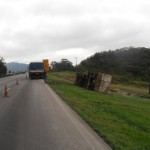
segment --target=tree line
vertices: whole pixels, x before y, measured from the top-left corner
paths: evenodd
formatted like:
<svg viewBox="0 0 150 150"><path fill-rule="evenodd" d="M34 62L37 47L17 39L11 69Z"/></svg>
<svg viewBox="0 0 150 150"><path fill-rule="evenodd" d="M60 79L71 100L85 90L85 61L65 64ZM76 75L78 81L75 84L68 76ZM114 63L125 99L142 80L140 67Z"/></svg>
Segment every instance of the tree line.
<svg viewBox="0 0 150 150"><path fill-rule="evenodd" d="M7 70L7 67L6 69L4 58L0 56L0 77L6 74Z"/></svg>
<svg viewBox="0 0 150 150"><path fill-rule="evenodd" d="M59 62L54 61L51 63L52 71L58 72L63 71L74 71L75 68L74 67L72 63L71 61L70 63L70 61L66 59L63 59Z"/></svg>
<svg viewBox="0 0 150 150"><path fill-rule="evenodd" d="M139 78L143 80L147 80L150 81L150 48L140 47L137 48L133 47L127 47L119 49L106 51L98 52L93 55L82 61L78 67L80 70L97 71L105 73L114 74L124 75L128 75Z"/></svg>

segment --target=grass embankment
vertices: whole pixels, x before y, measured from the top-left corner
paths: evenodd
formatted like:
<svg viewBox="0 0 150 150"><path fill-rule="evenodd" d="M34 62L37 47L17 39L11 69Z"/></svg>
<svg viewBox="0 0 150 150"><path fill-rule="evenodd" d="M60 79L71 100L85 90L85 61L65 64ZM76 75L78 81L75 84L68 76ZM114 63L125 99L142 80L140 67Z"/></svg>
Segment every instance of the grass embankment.
<svg viewBox="0 0 150 150"><path fill-rule="evenodd" d="M137 96L141 97L150 98L149 89L149 82L143 81L139 79L139 80L132 78L134 77L130 77L122 76L114 75L113 78L112 84L110 86L110 90L114 92L120 93L126 95L130 95Z"/></svg>
<svg viewBox="0 0 150 150"><path fill-rule="evenodd" d="M56 73L54 74L52 73L48 75L48 80L51 86L63 99L65 101L93 128L113 149L118 150L150 150L150 100L148 99L140 98L132 96L132 97L115 94L111 94L109 95L103 94L96 92L87 90L76 86L70 80L63 79L70 75L67 73L58 74Z"/></svg>

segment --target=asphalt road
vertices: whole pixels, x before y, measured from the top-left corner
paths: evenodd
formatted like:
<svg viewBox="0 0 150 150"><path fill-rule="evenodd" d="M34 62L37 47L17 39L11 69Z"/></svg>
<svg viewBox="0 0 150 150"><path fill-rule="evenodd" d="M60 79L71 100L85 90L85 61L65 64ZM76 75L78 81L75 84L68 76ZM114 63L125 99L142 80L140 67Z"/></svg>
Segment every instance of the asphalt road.
<svg viewBox="0 0 150 150"><path fill-rule="evenodd" d="M50 87L41 80L32 80L28 79L24 74L19 76L12 77L5 79L0 79L0 150L109 150L111 149L85 122L67 105L56 95ZM7 81L8 86L9 90L9 97L4 97L2 90ZM16 78L19 78L19 85L16 85Z"/></svg>
<svg viewBox="0 0 150 150"><path fill-rule="evenodd" d="M27 74L16 74L18 75L13 75L8 77L2 78L0 78L0 92L1 94L4 90L6 84L7 85L9 89L7 90L10 90L13 86L14 88L14 86L16 83L17 79L19 79L23 77L26 77Z"/></svg>

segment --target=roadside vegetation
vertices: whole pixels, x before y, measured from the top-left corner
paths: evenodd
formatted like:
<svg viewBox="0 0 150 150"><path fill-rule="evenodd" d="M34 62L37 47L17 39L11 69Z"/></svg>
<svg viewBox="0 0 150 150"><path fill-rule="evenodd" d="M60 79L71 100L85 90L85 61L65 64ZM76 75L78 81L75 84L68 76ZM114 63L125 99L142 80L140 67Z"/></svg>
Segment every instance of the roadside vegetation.
<svg viewBox="0 0 150 150"><path fill-rule="evenodd" d="M132 84L127 83L121 83L121 81L118 81L119 77L114 78L114 82L111 86L111 90L115 89L113 91L108 95L100 93L94 91L90 91L76 86L74 84L75 77L75 73L71 72L60 72L56 73L48 73L48 81L50 85L54 90L55 92L59 94L62 99L76 111L95 131L115 150L150 150L150 99L139 97L140 95L136 95L122 94L115 91L116 89L125 90L131 93L135 93L136 89L141 89L142 95L146 92L147 88L147 83L140 81L132 81ZM131 92L134 88L135 92Z"/></svg>
<svg viewBox="0 0 150 150"><path fill-rule="evenodd" d="M125 76L119 75L121 76L117 75L112 75L112 82L110 86L110 90L113 92L119 93L124 95L135 96L146 98L150 98L149 87L149 85L150 83L146 81L143 81L140 79L135 78L124 75Z"/></svg>
<svg viewBox="0 0 150 150"><path fill-rule="evenodd" d="M150 48L138 47L137 48L133 47L124 47L124 48L113 50L98 52L93 55L82 61L78 67L82 70L83 69L90 71L103 72L103 73L114 74L123 76L125 75L129 77L131 79L136 79L145 81L150 82Z"/></svg>

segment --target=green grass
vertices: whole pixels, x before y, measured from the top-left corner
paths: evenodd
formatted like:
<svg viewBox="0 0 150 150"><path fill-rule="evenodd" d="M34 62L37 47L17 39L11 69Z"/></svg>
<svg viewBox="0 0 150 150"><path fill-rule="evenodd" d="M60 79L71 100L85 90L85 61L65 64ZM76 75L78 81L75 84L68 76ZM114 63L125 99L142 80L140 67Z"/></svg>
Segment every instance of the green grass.
<svg viewBox="0 0 150 150"><path fill-rule="evenodd" d="M141 97L150 98L149 90L148 85L148 84L147 82L147 86L138 86L140 87L130 84L131 85L123 84L114 84L110 85L110 90L115 91L117 92L122 91L122 93L126 93L125 92L129 94L127 95L133 95Z"/></svg>
<svg viewBox="0 0 150 150"><path fill-rule="evenodd" d="M63 76L54 74L48 74L48 80L50 85L63 99L65 101L93 128L114 150L150 150L150 100L138 97L125 96L116 94L112 94L108 95L87 90L76 86L70 81L64 79Z"/></svg>
<svg viewBox="0 0 150 150"><path fill-rule="evenodd" d="M113 75L112 79L112 83L110 87L110 90L118 92L120 91L121 94L121 92L124 93L128 93L128 95L133 95L141 97L150 98L149 89L149 82L143 81L140 79L135 78L132 76L125 76Z"/></svg>

